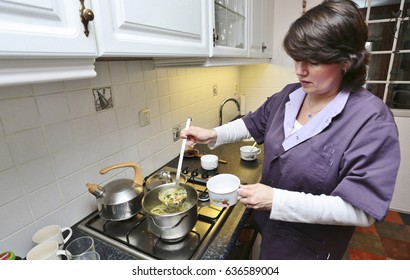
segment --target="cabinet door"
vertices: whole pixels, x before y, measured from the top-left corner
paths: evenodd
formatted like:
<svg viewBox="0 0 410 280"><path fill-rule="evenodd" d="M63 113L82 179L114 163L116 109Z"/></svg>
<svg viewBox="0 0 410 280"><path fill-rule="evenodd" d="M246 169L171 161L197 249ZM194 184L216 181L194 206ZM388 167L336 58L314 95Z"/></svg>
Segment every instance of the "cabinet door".
<svg viewBox="0 0 410 280"><path fill-rule="evenodd" d="M1 40L0 49L0 58L6 58L15 57L19 58L58 57L96 57L97 53L95 43L94 36L86 37L83 32L83 28L79 14L80 2L77 0L50 0L46 1L42 0L0 0L0 36Z"/></svg>
<svg viewBox="0 0 410 280"><path fill-rule="evenodd" d="M250 32L249 37L249 57L262 58L269 58L272 56L273 44L273 26L274 0L251 0L249 7L249 28Z"/></svg>
<svg viewBox="0 0 410 280"><path fill-rule="evenodd" d="M97 35L97 43L100 56L161 56L208 56L209 48L208 21L208 9L207 0L194 1L190 0L115 0L93 0L92 5L95 16L95 24Z"/></svg>
<svg viewBox="0 0 410 280"><path fill-rule="evenodd" d="M211 8L213 11L213 26L212 30L214 42L213 43L213 48L211 48L211 56L236 57L247 57L248 53L248 26L247 28L248 20L248 1L244 0L212 0Z"/></svg>
<svg viewBox="0 0 410 280"><path fill-rule="evenodd" d="M85 36L79 14L80 2L73 0L47 0L0 0L0 86L5 86L29 83L44 82L69 79L95 77L94 62L97 55L97 50L91 24L90 25L90 37Z"/></svg>

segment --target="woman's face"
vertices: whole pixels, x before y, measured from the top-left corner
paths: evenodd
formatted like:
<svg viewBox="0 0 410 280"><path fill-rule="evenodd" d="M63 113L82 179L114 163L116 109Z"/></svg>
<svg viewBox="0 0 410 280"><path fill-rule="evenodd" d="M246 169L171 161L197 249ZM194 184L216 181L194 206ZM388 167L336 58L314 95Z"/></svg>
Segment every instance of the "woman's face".
<svg viewBox="0 0 410 280"><path fill-rule="evenodd" d="M328 96L336 94L340 91L340 86L342 81L343 75L343 63L323 64L317 64L307 61L295 61L295 71L302 86L305 92L312 95L317 95Z"/></svg>

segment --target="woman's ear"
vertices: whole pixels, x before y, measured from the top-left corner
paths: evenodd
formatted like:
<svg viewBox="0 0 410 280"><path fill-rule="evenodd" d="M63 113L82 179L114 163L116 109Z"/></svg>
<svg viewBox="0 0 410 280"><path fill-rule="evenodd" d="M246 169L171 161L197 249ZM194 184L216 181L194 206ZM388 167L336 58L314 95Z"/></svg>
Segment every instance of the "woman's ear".
<svg viewBox="0 0 410 280"><path fill-rule="evenodd" d="M343 61L342 65L342 69L345 74L350 68L352 64L353 63L349 60L344 60L346 61Z"/></svg>

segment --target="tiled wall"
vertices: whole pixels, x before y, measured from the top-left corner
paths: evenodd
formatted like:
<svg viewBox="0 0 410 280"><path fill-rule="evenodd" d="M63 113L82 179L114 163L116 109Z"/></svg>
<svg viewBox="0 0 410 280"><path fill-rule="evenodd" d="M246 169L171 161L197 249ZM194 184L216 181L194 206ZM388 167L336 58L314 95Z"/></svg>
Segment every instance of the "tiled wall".
<svg viewBox="0 0 410 280"><path fill-rule="evenodd" d="M266 99L274 93L279 91L287 84L297 82L297 78L294 72L293 66L283 66L267 64L260 64L262 65L242 66L241 69L241 94L245 94L246 98L246 107L247 111L253 111L261 105Z"/></svg>

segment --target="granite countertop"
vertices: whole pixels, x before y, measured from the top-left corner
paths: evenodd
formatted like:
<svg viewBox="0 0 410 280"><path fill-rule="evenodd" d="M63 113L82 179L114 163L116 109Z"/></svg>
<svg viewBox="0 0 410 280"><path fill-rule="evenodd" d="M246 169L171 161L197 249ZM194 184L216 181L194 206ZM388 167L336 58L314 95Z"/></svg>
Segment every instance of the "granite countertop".
<svg viewBox="0 0 410 280"><path fill-rule="evenodd" d="M234 174L240 178L242 184L249 184L259 182L261 176L263 151L255 161L245 161L240 158L240 154L239 147L246 145L252 145L254 142L246 141L236 143L226 144L211 151L206 145L196 145L195 147L202 154L215 154L221 159L226 160L227 164L219 163L217 170L218 174L225 173ZM239 202L233 208L230 214L222 227L201 258L206 260L225 259L228 257L229 253L235 244L241 230L251 212L251 211ZM99 252L102 260L123 260L136 259L135 257L95 237L95 243L96 251ZM200 170L200 158L194 157L192 158L184 158L183 165ZM87 234L78 229L76 224L73 227L73 235L71 239ZM167 165L177 167L178 163L178 157L170 161ZM260 148L263 150L263 146L257 146Z"/></svg>

